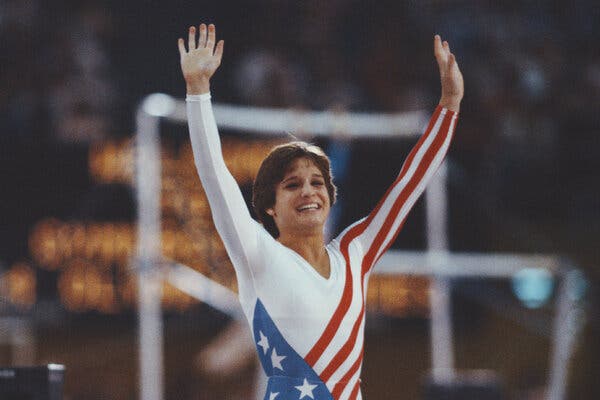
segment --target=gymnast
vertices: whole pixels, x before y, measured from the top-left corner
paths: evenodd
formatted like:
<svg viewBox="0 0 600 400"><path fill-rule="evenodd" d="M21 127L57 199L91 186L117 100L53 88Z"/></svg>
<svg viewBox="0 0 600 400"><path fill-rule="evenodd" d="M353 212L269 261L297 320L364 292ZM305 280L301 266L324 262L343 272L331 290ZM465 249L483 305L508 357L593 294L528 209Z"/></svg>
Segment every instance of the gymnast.
<svg viewBox="0 0 600 400"><path fill-rule="evenodd" d="M464 90L462 75L448 44L437 35L434 39L434 54L438 64L441 83L441 98L425 131L404 162L396 179L369 215L353 223L329 243L325 243L324 226L336 195L328 158L319 147L303 142L292 142L275 147L261 164L253 186L253 206L258 222L252 218L237 184L224 162L218 131L211 105L210 80L221 63L224 47L224 40L216 41L215 25L200 24L199 29L189 27L187 47L183 38L178 41L181 67L187 90L187 115L196 168L209 202L215 225L235 269L241 305L249 323L260 361L268 379L264 400L313 399L361 399L360 378L363 355L366 293L369 275L377 261L395 240L409 212L443 161L452 139Z"/></svg>

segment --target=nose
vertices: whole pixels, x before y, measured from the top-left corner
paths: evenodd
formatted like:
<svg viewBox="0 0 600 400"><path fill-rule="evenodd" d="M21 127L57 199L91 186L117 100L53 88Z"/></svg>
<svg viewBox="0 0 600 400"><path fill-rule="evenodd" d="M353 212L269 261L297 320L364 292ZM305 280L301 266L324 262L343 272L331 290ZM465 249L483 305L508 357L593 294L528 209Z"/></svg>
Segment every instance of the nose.
<svg viewBox="0 0 600 400"><path fill-rule="evenodd" d="M309 197L315 193L315 189L311 184L309 180L302 185L302 189L301 194L303 197Z"/></svg>

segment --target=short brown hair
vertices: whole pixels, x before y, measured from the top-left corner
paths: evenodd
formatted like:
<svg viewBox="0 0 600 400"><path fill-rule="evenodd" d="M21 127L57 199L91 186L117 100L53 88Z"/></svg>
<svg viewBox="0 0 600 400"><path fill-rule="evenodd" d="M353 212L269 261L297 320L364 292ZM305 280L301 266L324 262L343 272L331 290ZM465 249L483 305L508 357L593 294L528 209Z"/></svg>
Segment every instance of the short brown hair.
<svg viewBox="0 0 600 400"><path fill-rule="evenodd" d="M328 193L331 206L334 204L336 197L336 188L333 182L330 166L330 160L320 147L304 142L296 141L274 147L266 158L262 162L254 182L252 200L254 210L259 220L270 234L275 238L279 237L279 231L272 216L265 211L274 206L276 199L276 186L283 180L284 176L288 171L292 163L299 158L305 158L313 162L323 176Z"/></svg>

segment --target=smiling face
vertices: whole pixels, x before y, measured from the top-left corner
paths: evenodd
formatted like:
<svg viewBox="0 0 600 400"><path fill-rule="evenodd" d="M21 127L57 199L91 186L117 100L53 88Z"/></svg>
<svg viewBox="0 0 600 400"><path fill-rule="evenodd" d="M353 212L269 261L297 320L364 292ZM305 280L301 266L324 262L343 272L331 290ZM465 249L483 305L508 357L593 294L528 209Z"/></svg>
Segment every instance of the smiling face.
<svg viewBox="0 0 600 400"><path fill-rule="evenodd" d="M322 149L315 145L299 141L295 141L279 145L274 147L261 164L254 181L252 193L252 205L257 218L273 238L279 238L280 232L273 216L277 210L276 203L277 191L284 188L281 184L293 171L297 167L301 164L298 160L307 160L312 166L317 168L319 172L313 171L324 179L324 185L328 194L329 205L334 204L336 197L336 188L333 182L330 167L330 161Z"/></svg>
<svg viewBox="0 0 600 400"><path fill-rule="evenodd" d="M324 176L316 165L309 158L298 158L291 163L282 180L275 188L275 204L266 211L274 220L281 234L322 232L326 220L330 210L330 199Z"/></svg>

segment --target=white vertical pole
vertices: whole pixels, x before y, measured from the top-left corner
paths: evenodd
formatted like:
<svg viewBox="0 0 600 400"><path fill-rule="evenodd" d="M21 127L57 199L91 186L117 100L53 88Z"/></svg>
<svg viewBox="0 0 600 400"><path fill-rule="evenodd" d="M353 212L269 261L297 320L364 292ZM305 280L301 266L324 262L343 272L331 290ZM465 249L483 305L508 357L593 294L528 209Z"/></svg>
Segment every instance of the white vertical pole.
<svg viewBox="0 0 600 400"><path fill-rule="evenodd" d="M34 365L35 361L35 337L33 331L31 320L25 318L17 317L14 319L13 332L12 331L13 337L12 341L14 345L12 356L12 364L18 366L25 366Z"/></svg>
<svg viewBox="0 0 600 400"><path fill-rule="evenodd" d="M136 181L138 212L138 231L137 252L139 332L139 363L140 367L139 386L139 395L141 400L163 400L163 353L161 302L162 294L162 279L157 262L160 256L161 236L160 213L161 178L160 155L159 118L149 115L140 107L137 113L136 176Z"/></svg>
<svg viewBox="0 0 600 400"><path fill-rule="evenodd" d="M29 366L35 363L36 342L30 317L12 316L14 317L0 317L0 344L7 344L11 346L11 365L16 366Z"/></svg>
<svg viewBox="0 0 600 400"><path fill-rule="evenodd" d="M582 311L578 306L579 286L581 277L577 271L568 271L563 277L560 284L557 297L557 308L553 332L553 351L551 355L547 400L562 400L566 398L566 389L568 377L568 370L569 362L573 352L576 336L578 335L582 317Z"/></svg>
<svg viewBox="0 0 600 400"><path fill-rule="evenodd" d="M431 326L432 374L435 382L448 382L454 378L454 361L450 298L451 294L450 281L445 277L433 275L430 292ZM447 225L447 166L444 162L428 186L426 194L426 212L427 226L428 260L434 270L444 267L448 252Z"/></svg>

